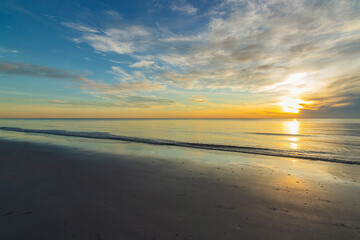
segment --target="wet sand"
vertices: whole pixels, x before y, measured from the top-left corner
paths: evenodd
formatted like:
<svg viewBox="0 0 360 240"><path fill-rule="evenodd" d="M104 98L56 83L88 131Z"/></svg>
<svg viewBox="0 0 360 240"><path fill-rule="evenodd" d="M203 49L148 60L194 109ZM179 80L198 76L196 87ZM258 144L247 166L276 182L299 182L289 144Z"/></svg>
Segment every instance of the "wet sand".
<svg viewBox="0 0 360 240"><path fill-rule="evenodd" d="M273 162L273 166L257 164L205 164L180 158L176 160L105 154L49 145L0 140L0 239L103 239L288 239L360 239L360 166L332 163L302 161L296 166L280 158ZM318 168L326 169L326 174L320 175Z"/></svg>

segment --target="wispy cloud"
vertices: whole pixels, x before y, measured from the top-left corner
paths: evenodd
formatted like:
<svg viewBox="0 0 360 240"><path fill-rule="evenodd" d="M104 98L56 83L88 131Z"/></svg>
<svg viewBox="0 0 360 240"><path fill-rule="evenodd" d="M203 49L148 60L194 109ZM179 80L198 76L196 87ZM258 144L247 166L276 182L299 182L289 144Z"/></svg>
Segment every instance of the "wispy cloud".
<svg viewBox="0 0 360 240"><path fill-rule="evenodd" d="M11 49L1 48L0 46L0 53L19 53L19 51L17 50Z"/></svg>
<svg viewBox="0 0 360 240"><path fill-rule="evenodd" d="M58 69L42 66L30 64L20 63L16 63L0 61L0 74L15 75L20 75L34 77L42 77L56 79L67 79L79 81L83 81L87 79L86 78L80 75L74 74L68 71L60 69Z"/></svg>
<svg viewBox="0 0 360 240"><path fill-rule="evenodd" d="M178 1L177 1L171 5L171 9L172 11L176 11L181 13L189 15L193 15L196 14L198 9L194 7L185 0L180 0Z"/></svg>
<svg viewBox="0 0 360 240"><path fill-rule="evenodd" d="M187 100L190 102L205 103L209 102L208 101L208 98L204 97L200 95L195 96L194 94L193 96L189 96L191 97Z"/></svg>
<svg viewBox="0 0 360 240"><path fill-rule="evenodd" d="M77 43L86 43L92 46L96 50L102 52L112 52L120 54L129 54L135 52L141 52L145 50L147 45L147 41L151 34L145 27L137 25L133 25L125 26L122 28L118 28L112 27L102 31L99 31L93 28L85 26L75 23L65 23L64 25L70 28L79 32L81 36L77 38L73 38L73 41Z"/></svg>
<svg viewBox="0 0 360 240"><path fill-rule="evenodd" d="M163 106L176 104L177 102L174 100L169 99L165 98L148 96L127 96L124 100L127 104L131 105L134 107L146 107Z"/></svg>
<svg viewBox="0 0 360 240"><path fill-rule="evenodd" d="M174 34L168 29L159 25L157 29L136 25L127 25L120 28L110 27L98 32L86 31L82 28L71 27L81 35L73 41L87 43L99 52L111 52L129 56L139 60L128 67L145 69L129 73L119 68L113 68L112 72L123 81L116 90L144 86L144 90L164 89L168 86L190 89L228 89L262 95L271 93L274 101L281 101L274 96L302 98L304 102L313 102L312 108L337 106L342 107L354 100L354 95L359 94L360 56L360 18L358 12L358 0L310 1L264 0L257 1L229 0L222 2L209 11L209 22L205 27L192 34L184 35L180 33ZM178 1L171 6L171 10L194 16L198 10L185 1ZM154 71L150 82L143 72L156 67L162 71ZM307 77L287 81L297 74L305 74ZM106 92L111 91L110 87L101 87ZM339 79L343 79L351 79L340 84ZM265 104L270 99L264 99ZM137 83L141 79L141 84Z"/></svg>
<svg viewBox="0 0 360 240"><path fill-rule="evenodd" d="M117 11L113 10L108 10L104 12L106 13L106 14L113 17L121 18L121 13L120 15Z"/></svg>
<svg viewBox="0 0 360 240"><path fill-rule="evenodd" d="M156 63L153 61L142 60L142 61L137 62L130 65L130 67L141 68L148 68Z"/></svg>
<svg viewBox="0 0 360 240"><path fill-rule="evenodd" d="M214 16L209 23L207 32L202 34L205 38L201 44L193 44L189 50L181 52L163 54L158 57L167 64L180 67L181 71L174 69L161 75L158 80L165 78L169 83L175 86L193 89L208 89L224 88L239 89L256 93L270 85L274 86L285 81L293 74L302 73L308 73L307 87L285 84L280 86L266 89L270 92L279 92L285 95L290 95L289 91L295 91L301 89L303 97L313 101L320 91L329 96L333 94L328 90L335 78L345 74L358 77L360 66L359 55L360 24L356 24L359 20L356 1L316 1L310 2L277 0L273 1L264 0L259 2L237 1L230 1L226 2L229 14L224 17ZM343 92L337 85L336 92ZM342 66L351 63L352 67ZM347 81L346 86L352 87ZM331 77L326 73L331 71ZM330 68L337 68L336 72Z"/></svg>
<svg viewBox="0 0 360 240"><path fill-rule="evenodd" d="M89 101L83 102L68 101L60 100L53 100L49 102L55 105L74 108L75 107L103 107L126 108L150 108L159 107L176 104L176 101L170 99L148 96L126 96L124 97L120 97L116 98L116 102L87 102Z"/></svg>
<svg viewBox="0 0 360 240"><path fill-rule="evenodd" d="M152 83L151 81L147 80L135 82L124 82L112 84L102 83L104 82L92 81L91 80L84 82L79 88L79 89L86 90L95 90L97 95L101 94L108 95L113 95L120 96L133 93L134 92L149 92L157 90L164 90L165 86L158 83Z"/></svg>
<svg viewBox="0 0 360 240"><path fill-rule="evenodd" d="M150 81L143 73L139 71L135 71L131 73L126 72L125 70L117 66L113 66L109 72L113 74L115 79L119 81L118 83L114 83L110 84L102 81L88 80L83 81L79 88L97 97L105 99L114 98L121 98L127 95L133 95L145 92L149 92L167 89L165 85L157 82Z"/></svg>
<svg viewBox="0 0 360 240"><path fill-rule="evenodd" d="M203 36L199 34L199 35L190 36L186 36L178 35L171 34L171 35L164 38L160 39L160 41L167 42L173 42L177 43L182 42L190 42L203 40Z"/></svg>
<svg viewBox="0 0 360 240"><path fill-rule="evenodd" d="M59 80L64 79L73 80L78 84L77 88L82 90L83 92L102 99L114 99L121 100L127 106L131 106L127 99L132 99L133 105L137 101L141 102L140 99L148 99L149 103L147 106L145 103L138 103L143 107L151 107L150 103L158 102L158 105L166 105L167 102L171 103L172 100L167 101L162 98L156 99L156 98L136 96L136 94L160 90L164 90L166 87L165 85L148 80L141 72L137 71L130 73L125 72L122 68L113 66L110 72L115 75L115 78L120 82L110 84L102 81L89 79L82 75L78 75L65 70L30 64L4 62L0 61L0 74L13 75L19 75L33 77L41 77ZM57 104L61 104L61 102L57 102ZM113 103L118 107L118 104ZM66 102L62 104L68 104Z"/></svg>
<svg viewBox="0 0 360 240"><path fill-rule="evenodd" d="M75 23L67 22L63 22L62 24L67 27L72 29L75 30L83 32L98 33L99 31L97 29L90 27Z"/></svg>

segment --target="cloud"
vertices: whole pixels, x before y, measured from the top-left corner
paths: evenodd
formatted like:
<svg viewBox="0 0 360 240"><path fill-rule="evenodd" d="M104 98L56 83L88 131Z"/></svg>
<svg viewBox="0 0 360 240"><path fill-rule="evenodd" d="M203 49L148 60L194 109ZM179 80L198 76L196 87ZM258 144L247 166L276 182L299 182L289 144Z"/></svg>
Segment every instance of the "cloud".
<svg viewBox="0 0 360 240"><path fill-rule="evenodd" d="M202 40L203 36L199 34L199 35L190 36L174 35L169 36L165 38L160 39L160 41L167 42L190 42L200 40Z"/></svg>
<svg viewBox="0 0 360 240"><path fill-rule="evenodd" d="M0 46L0 53L19 53L19 51L17 50L11 49L1 48Z"/></svg>
<svg viewBox="0 0 360 240"><path fill-rule="evenodd" d="M181 13L183 14L192 15L196 14L198 9L194 7L185 0L180 0L173 4L172 3L171 9L172 11L176 11Z"/></svg>
<svg viewBox="0 0 360 240"><path fill-rule="evenodd" d="M89 80L82 84L79 88L79 89L86 90L95 90L97 94L113 95L117 95L120 96L126 94L128 94L134 92L149 92L157 90L164 90L165 86L158 83L152 83L151 81L147 80L135 82L126 82L111 84L109 84L101 82L91 81Z"/></svg>
<svg viewBox="0 0 360 240"><path fill-rule="evenodd" d="M152 35L145 27L137 25L133 25L125 26L121 28L110 27L102 31L99 31L93 28L87 27L74 23L66 23L66 26L72 29L77 31L81 34L80 37L74 38L73 37L73 41L77 43L86 43L93 47L96 51L103 52L112 52L120 54L128 54L139 51L142 52L146 49L148 38Z"/></svg>
<svg viewBox="0 0 360 240"><path fill-rule="evenodd" d="M359 40L360 36L360 19L358 15L357 0L311 1L264 0L256 1L228 0L220 3L208 11L208 24L203 27L199 26L192 33L186 35L177 30L175 35L168 29L157 24L158 30L138 25L125 25L121 27L111 27L99 32L84 31L80 29L75 29L81 36L73 41L87 43L97 51L126 54L138 61L128 66L139 68L151 68L153 75L145 77L144 71L128 73L122 69L113 67L112 71L124 89L135 89L142 86L150 90L164 89L168 86L190 89L227 89L272 97L272 99L263 99L264 104L279 97L296 97L308 102L314 102L313 107L340 107L354 100L351 94L360 94L359 86L360 64ZM194 16L198 10L185 1L178 1L171 6L171 10ZM305 79L298 79L302 84L287 81L292 75L306 73ZM343 79L347 75L354 80L341 83L335 79ZM103 87L105 92L111 92L110 87ZM325 104L320 103L319 95ZM119 85L115 90L120 91Z"/></svg>
<svg viewBox="0 0 360 240"><path fill-rule="evenodd" d="M330 90L329 86L334 78L347 74L354 76L359 75L360 64L359 41L360 37L359 26L352 24L359 21L356 9L356 1L334 1L330 2L320 1L305 2L299 1L285 1L281 0L271 1L263 0L258 2L240 1L226 1L228 14L220 17L216 15L211 19L206 33L202 33L203 38L200 45L194 40L192 45L183 52L171 52L158 56L162 61L176 67L169 71L161 74L158 79L164 79L168 84L189 89L217 89L222 88L239 89L257 94L268 86L275 86L266 91L289 96L292 92L303 91L298 97L311 100L320 93L329 97L343 91L340 86L343 85L360 94L360 90L347 81L342 84L336 84L334 91ZM280 86L276 84L284 82L291 74L307 73L307 87L285 84ZM354 81L359 85L359 80ZM326 76L330 72L332 76Z"/></svg>
<svg viewBox="0 0 360 240"><path fill-rule="evenodd" d="M41 77L53 79L66 79L75 81L79 84L77 88L83 90L83 92L100 98L107 99L113 97L119 98L128 95L132 95L144 92L150 92L158 90L163 90L167 87L162 84L150 81L140 72L136 71L132 73L128 73L119 67L112 67L111 73L115 74L115 79L119 80L119 83L111 83L113 84L105 83L100 80L91 80L81 75L77 75L65 70L52 68L30 64L4 62L0 61L0 74L15 75L19 75L33 77ZM148 100L153 102L153 97Z"/></svg>
<svg viewBox="0 0 360 240"><path fill-rule="evenodd" d="M190 102L205 103L207 103L208 98L204 97L200 95L196 96L189 96L191 97L187 100Z"/></svg>
<svg viewBox="0 0 360 240"><path fill-rule="evenodd" d="M323 81L327 83L314 94L314 93L310 91L305 93L304 97L316 103L310 108L314 110L323 108L327 108L349 106L355 100L359 99L360 87L360 71L358 75L344 75L332 78L326 79Z"/></svg>
<svg viewBox="0 0 360 240"><path fill-rule="evenodd" d="M152 65L156 63L153 61L142 60L142 61L137 62L130 65L130 67L143 68L148 68Z"/></svg>
<svg viewBox="0 0 360 240"><path fill-rule="evenodd" d="M74 30L80 31L83 32L98 33L99 31L97 29L90 27L75 23L67 22L63 22L62 25L63 25Z"/></svg>
<svg viewBox="0 0 360 240"><path fill-rule="evenodd" d="M149 108L166 106L175 104L177 102L170 99L148 96L127 96L121 97L114 98L118 101L114 102L79 102L59 100L53 100L49 103L61 106L74 108L73 107L104 107L127 108Z"/></svg>
<svg viewBox="0 0 360 240"><path fill-rule="evenodd" d="M168 64L180 67L186 67L190 66L191 62L189 60L188 56L187 56L183 54L174 54L176 53L172 54L160 55L159 58L162 61Z"/></svg>
<svg viewBox="0 0 360 240"><path fill-rule="evenodd" d="M172 105L176 103L176 101L171 99L155 97L143 96L129 96L124 99L124 100L129 106L131 105L135 107L144 107L159 106L163 106Z"/></svg>
<svg viewBox="0 0 360 240"><path fill-rule="evenodd" d="M105 11L105 14L110 15L108 16L114 17L121 18L121 15L117 12L113 10L109 10Z"/></svg>
<svg viewBox="0 0 360 240"><path fill-rule="evenodd" d="M113 60L110 59L109 61L114 63L123 64L129 64L130 62L123 61Z"/></svg>
<svg viewBox="0 0 360 240"><path fill-rule="evenodd" d="M133 79L133 76L130 74L124 71L121 67L114 66L110 68L113 70L109 72L112 73L120 78L117 78L121 80L126 80Z"/></svg>
<svg viewBox="0 0 360 240"><path fill-rule="evenodd" d="M77 42L82 42L82 41L86 42L93 47L98 51L103 52L113 52L121 54L132 53L134 50L131 42L126 42L118 41L115 39L109 36L92 34L93 35L86 35L79 39L76 39Z"/></svg>
<svg viewBox="0 0 360 240"><path fill-rule="evenodd" d="M157 82L149 81L146 77L142 72L136 71L129 73L120 67L113 66L109 72L115 75L115 79L119 81L119 83L115 83L109 84L102 81L88 80L84 81L78 88L86 91L86 92L94 95L94 96L106 99L113 97L122 97L126 95L144 92L149 92L166 89L165 85ZM94 90L96 92L90 92Z"/></svg>
<svg viewBox="0 0 360 240"><path fill-rule="evenodd" d="M20 63L15 63L0 61L0 74L15 75L20 75L32 77L41 77L55 79L68 79L72 80L81 81L85 80L86 78L80 75L77 75L67 71L66 70L58 69L42 66L30 64Z"/></svg>

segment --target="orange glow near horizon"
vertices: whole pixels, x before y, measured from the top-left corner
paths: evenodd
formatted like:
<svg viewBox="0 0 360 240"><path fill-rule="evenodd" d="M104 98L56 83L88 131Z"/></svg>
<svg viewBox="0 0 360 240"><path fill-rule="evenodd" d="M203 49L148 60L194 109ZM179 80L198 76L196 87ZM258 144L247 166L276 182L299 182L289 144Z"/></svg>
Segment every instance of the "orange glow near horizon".
<svg viewBox="0 0 360 240"><path fill-rule="evenodd" d="M6 109L6 111L0 112L0 117L5 118L230 118L293 118L293 114L283 112L277 105L275 109L273 105L237 106L223 104L219 106L208 105L208 108L188 108L184 109L180 106L175 106L159 108L146 108L139 110L140 109L101 107L69 107L42 105L10 103L8 104L0 104L0 109Z"/></svg>

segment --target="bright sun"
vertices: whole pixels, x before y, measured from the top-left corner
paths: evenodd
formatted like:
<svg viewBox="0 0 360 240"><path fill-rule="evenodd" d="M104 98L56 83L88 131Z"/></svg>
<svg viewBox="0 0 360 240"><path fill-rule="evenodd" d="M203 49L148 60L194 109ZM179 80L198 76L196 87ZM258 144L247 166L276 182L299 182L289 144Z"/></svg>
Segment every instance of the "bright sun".
<svg viewBox="0 0 360 240"><path fill-rule="evenodd" d="M281 107L282 105L282 110L287 113L299 113L300 109L301 109L305 108L301 105L304 104L309 104L312 102L308 102L298 98L285 97L287 98L283 98L283 99L280 103Z"/></svg>
<svg viewBox="0 0 360 240"><path fill-rule="evenodd" d="M280 103L279 103L282 107L283 112L290 113L299 113L302 108L303 110L304 106L303 105L314 103L312 102L306 101L301 99L300 96L301 94L310 90L309 84L308 82L310 79L311 74L305 73L296 73L298 74L293 74L288 77L282 84L286 86L288 92L287 96L282 98Z"/></svg>

